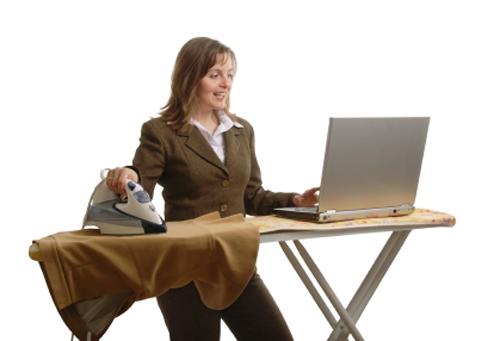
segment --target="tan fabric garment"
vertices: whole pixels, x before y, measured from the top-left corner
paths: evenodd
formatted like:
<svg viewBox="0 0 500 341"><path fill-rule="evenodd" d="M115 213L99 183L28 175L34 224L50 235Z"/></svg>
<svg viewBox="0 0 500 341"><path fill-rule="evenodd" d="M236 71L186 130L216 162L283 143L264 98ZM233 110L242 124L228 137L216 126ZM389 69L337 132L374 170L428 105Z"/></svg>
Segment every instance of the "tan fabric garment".
<svg viewBox="0 0 500 341"><path fill-rule="evenodd" d="M205 304L211 309L220 310L232 304L245 288L254 271L259 244L259 232L255 226L246 222L242 214L221 219L217 212L192 220L167 223L168 233L133 236L105 236L95 229L59 233L36 241L39 246L42 258L42 269L57 308L68 326L78 338L84 341L88 330L92 332L95 340L102 336L114 318L127 310L135 301L158 296L170 289L183 286L194 281Z"/></svg>

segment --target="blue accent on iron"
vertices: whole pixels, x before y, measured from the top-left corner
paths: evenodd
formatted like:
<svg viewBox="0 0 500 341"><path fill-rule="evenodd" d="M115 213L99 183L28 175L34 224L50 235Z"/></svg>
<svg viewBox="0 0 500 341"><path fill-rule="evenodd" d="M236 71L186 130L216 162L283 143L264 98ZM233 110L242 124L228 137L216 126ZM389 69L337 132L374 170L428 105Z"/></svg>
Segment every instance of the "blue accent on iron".
<svg viewBox="0 0 500 341"><path fill-rule="evenodd" d="M142 226L144 228L144 232L147 234L152 233L163 233L167 232L167 228L165 224L162 225L143 220L141 220Z"/></svg>
<svg viewBox="0 0 500 341"><path fill-rule="evenodd" d="M144 204L142 203L147 203L151 202L149 195L146 191L143 190L138 192L133 193L134 196L138 202Z"/></svg>
<svg viewBox="0 0 500 341"><path fill-rule="evenodd" d="M136 183L132 181L129 181L128 184L129 189L132 191L136 188Z"/></svg>

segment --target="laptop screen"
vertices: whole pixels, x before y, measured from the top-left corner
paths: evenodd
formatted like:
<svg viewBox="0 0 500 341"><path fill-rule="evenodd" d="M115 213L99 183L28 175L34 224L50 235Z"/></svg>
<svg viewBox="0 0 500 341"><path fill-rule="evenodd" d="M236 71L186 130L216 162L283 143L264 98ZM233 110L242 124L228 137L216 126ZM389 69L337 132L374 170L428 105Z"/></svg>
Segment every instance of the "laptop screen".
<svg viewBox="0 0 500 341"><path fill-rule="evenodd" d="M395 118L385 117L383 118L330 118L329 128L323 169L320 195L319 212L330 210L352 210L396 206L404 204L414 205L416 195L430 117L401 117Z"/></svg>

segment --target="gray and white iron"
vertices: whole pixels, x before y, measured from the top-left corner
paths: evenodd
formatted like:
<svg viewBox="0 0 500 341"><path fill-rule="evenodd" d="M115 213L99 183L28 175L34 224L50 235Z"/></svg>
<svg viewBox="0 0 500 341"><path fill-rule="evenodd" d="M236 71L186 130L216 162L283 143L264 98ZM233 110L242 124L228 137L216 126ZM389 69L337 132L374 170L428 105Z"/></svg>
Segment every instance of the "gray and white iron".
<svg viewBox="0 0 500 341"><path fill-rule="evenodd" d="M161 233L167 231L166 225L164 221L157 212L148 194L139 183L128 180L125 188L127 195L126 200L121 200L117 194L113 192L107 187L105 173L107 169L101 171L101 180L95 189L89 201L87 211L83 221L83 227L90 225L96 225L100 230L101 234L120 235L125 235L151 233Z"/></svg>

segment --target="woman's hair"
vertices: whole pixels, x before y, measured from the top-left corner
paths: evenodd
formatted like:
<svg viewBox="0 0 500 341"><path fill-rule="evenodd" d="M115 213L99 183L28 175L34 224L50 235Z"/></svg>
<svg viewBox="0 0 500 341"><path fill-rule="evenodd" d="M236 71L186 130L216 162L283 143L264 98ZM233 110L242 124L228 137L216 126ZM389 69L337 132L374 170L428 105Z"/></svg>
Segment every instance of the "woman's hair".
<svg viewBox="0 0 500 341"><path fill-rule="evenodd" d="M164 116L169 122L172 129L177 129L189 123L191 116L197 111L199 107L197 95L197 89L199 82L217 62L217 58L221 55L224 57L223 64L229 57L232 60L234 72L236 72L236 60L234 52L229 48L218 41L204 37L198 37L190 40L182 47L178 54L172 74L171 87L171 95L166 105L161 108L160 115ZM231 119L235 120L235 116L229 113L229 95L226 100L226 105L223 110Z"/></svg>

